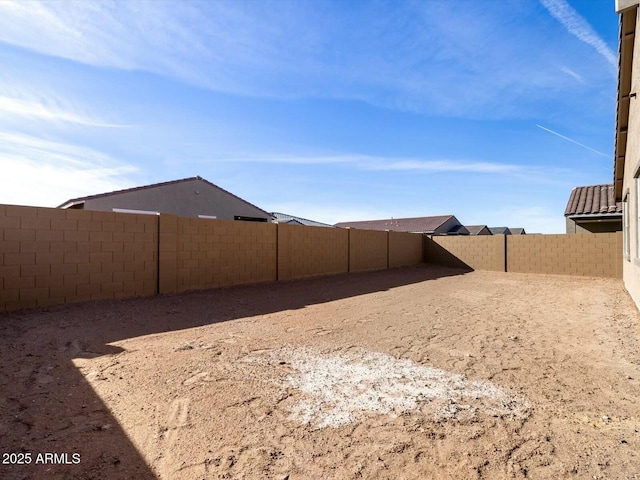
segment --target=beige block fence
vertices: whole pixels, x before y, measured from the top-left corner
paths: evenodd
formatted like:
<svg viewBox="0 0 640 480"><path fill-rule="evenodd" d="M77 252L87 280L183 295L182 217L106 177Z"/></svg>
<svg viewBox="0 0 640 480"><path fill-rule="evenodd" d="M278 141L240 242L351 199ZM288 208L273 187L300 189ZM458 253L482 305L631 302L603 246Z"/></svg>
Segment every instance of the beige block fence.
<svg viewBox="0 0 640 480"><path fill-rule="evenodd" d="M424 262L482 270L578 275L621 278L622 264L622 236L620 232L607 234L448 237L396 232L342 229L179 217L172 215L148 215L6 205L0 205L0 311L90 300L142 296L262 282L283 281L314 276L379 270L420 264Z"/></svg>
<svg viewBox="0 0 640 480"><path fill-rule="evenodd" d="M158 235L157 218L153 216L4 205L0 205L0 311L21 308L99 299L151 295L156 292L158 271L157 253Z"/></svg>
<svg viewBox="0 0 640 480"><path fill-rule="evenodd" d="M523 235L463 236L450 237L444 236L425 237L424 242L425 257L430 263L481 270L504 271L522 273L553 274L601 277L622 278L622 231L613 233L577 234Z"/></svg>
<svg viewBox="0 0 640 480"><path fill-rule="evenodd" d="M142 296L262 282L290 280L314 276L384 269L423 263L422 235L401 233L268 224L264 223L178 217L173 215L148 215L6 205L0 205L0 311L90 300Z"/></svg>
<svg viewBox="0 0 640 480"><path fill-rule="evenodd" d="M425 236L424 241L425 258L431 263L464 268L470 268L476 270L505 271L505 235L484 235L480 236L435 236L431 237Z"/></svg>

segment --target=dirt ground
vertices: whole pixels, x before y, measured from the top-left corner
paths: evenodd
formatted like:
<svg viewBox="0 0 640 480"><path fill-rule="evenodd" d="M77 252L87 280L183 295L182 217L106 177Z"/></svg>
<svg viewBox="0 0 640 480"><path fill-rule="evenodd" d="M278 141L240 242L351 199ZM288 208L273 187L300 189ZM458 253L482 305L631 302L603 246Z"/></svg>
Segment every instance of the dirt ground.
<svg viewBox="0 0 640 480"><path fill-rule="evenodd" d="M356 479L640 479L640 329L638 313L619 280L486 272L468 272L430 266L121 301L96 302L0 315L0 479Z"/></svg>

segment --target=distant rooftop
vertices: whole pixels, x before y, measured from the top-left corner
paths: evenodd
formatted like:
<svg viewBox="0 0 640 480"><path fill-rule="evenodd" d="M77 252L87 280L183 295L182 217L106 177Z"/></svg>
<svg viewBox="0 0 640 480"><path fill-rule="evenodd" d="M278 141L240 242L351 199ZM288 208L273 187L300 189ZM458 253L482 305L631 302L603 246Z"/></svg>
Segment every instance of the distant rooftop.
<svg viewBox="0 0 640 480"><path fill-rule="evenodd" d="M335 225L336 227L345 228L352 228L372 230L386 230L402 232L429 233L434 233L447 222L452 220L451 228L445 233L460 234L467 234L467 231L453 215L445 215L441 216L416 217L408 218L394 218L377 220L342 222Z"/></svg>
<svg viewBox="0 0 640 480"><path fill-rule="evenodd" d="M271 212L272 217L274 218L274 222L279 223L294 224L308 226L312 226L329 227L333 228L333 226L328 224L291 215L278 212Z"/></svg>
<svg viewBox="0 0 640 480"><path fill-rule="evenodd" d="M465 225L466 229L468 230L470 235L477 235L482 231L485 229L490 233L491 233L489 229L486 225Z"/></svg>
<svg viewBox="0 0 640 480"><path fill-rule="evenodd" d="M511 235L512 233L508 226L506 227L502 226L504 227L489 227L489 231L490 230L492 234L496 235L498 234Z"/></svg>

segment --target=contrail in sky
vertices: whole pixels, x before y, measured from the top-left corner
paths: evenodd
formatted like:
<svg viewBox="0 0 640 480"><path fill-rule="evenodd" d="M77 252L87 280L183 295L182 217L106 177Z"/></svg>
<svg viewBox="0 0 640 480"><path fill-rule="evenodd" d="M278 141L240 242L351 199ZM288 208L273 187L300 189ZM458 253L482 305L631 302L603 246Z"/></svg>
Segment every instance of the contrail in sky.
<svg viewBox="0 0 640 480"><path fill-rule="evenodd" d="M559 137L593 152L609 159L611 156L603 153L597 150L583 144L563 135L538 124L536 124L537 127Z"/></svg>
<svg viewBox="0 0 640 480"><path fill-rule="evenodd" d="M617 68L618 64L617 56L586 20L572 7L568 4L566 0L540 0L543 6L548 10L550 14L560 22L568 32L587 44L591 45L600 54L614 67Z"/></svg>

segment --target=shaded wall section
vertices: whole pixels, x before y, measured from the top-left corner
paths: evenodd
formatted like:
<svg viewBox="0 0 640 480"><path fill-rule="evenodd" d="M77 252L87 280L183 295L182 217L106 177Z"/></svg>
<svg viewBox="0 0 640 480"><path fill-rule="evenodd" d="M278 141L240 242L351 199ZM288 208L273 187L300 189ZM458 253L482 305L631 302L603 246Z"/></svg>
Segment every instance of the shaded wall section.
<svg viewBox="0 0 640 480"><path fill-rule="evenodd" d="M565 234L545 235L505 235L458 237L435 236L425 238L425 258L427 262L456 267L467 267L479 270L505 271L520 273L555 274L618 278L622 278L622 231L612 233L599 233L588 235L569 235Z"/></svg>
<svg viewBox="0 0 640 480"><path fill-rule="evenodd" d="M425 237L425 258L428 262L458 267L468 267L476 270L505 271L505 235L485 235L481 236L441 236Z"/></svg>

